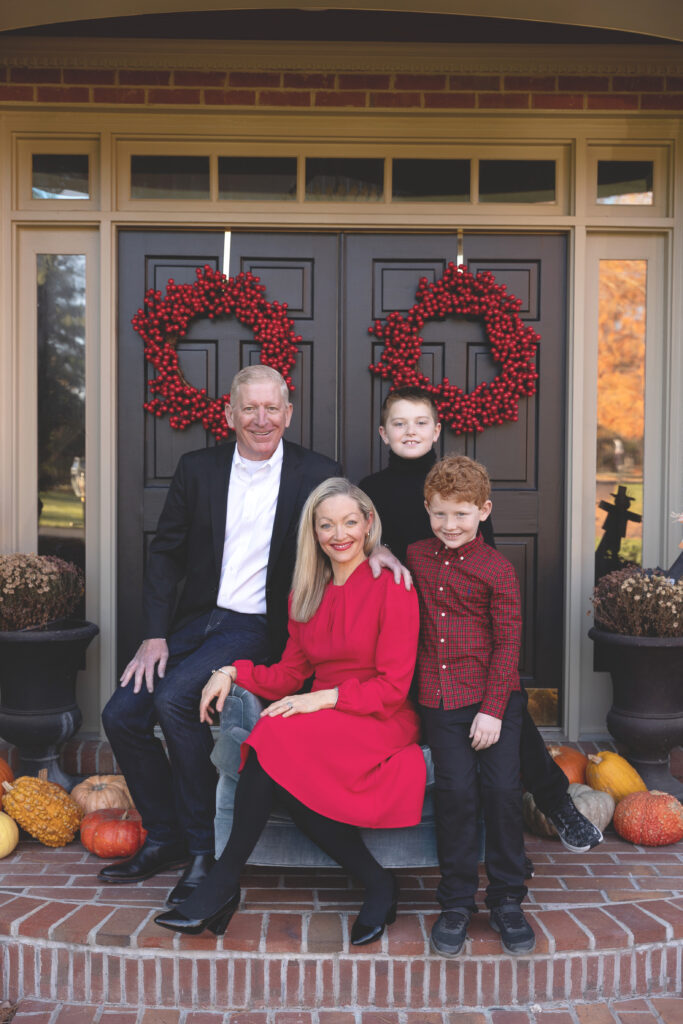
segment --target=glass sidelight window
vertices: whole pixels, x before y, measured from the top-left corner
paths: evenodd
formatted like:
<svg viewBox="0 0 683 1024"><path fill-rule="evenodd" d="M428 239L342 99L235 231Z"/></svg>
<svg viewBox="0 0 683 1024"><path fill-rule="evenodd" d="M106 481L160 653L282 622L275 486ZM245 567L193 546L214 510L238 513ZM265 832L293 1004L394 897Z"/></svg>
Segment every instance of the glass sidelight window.
<svg viewBox="0 0 683 1024"><path fill-rule="evenodd" d="M631 563L645 566L668 565L667 535L670 525L669 512L677 507L668 483L672 470L666 463L671 419L677 400L666 371L668 357L666 237L652 233L596 233L589 235L586 253L586 370L584 402L586 417L594 411L594 425L586 456L594 465L586 464L586 532L591 518L592 556L588 594L594 580Z"/></svg>
<svg viewBox="0 0 683 1024"><path fill-rule="evenodd" d="M85 568L85 503L86 499L85 422L86 379L85 372L86 256L79 254L61 255L40 253L36 255L37 331L38 545L38 553L56 555Z"/></svg>
<svg viewBox="0 0 683 1024"><path fill-rule="evenodd" d="M596 579L628 562L642 564L645 407L646 320L648 264L645 259L600 259L599 264L598 303L598 344L596 474Z"/></svg>

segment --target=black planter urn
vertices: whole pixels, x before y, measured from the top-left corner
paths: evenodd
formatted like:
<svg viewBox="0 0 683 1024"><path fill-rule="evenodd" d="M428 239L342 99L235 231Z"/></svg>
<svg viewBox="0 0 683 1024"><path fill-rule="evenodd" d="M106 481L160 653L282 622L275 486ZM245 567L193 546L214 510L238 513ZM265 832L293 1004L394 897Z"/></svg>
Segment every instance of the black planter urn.
<svg viewBox="0 0 683 1024"><path fill-rule="evenodd" d="M607 715L607 728L619 745L624 747L626 757L638 772L649 789L657 789L683 798L683 786L670 773L669 756L672 749L683 744L683 637L637 637L608 632L593 627L588 634L601 648L612 679L613 703Z"/></svg>
<svg viewBox="0 0 683 1024"><path fill-rule="evenodd" d="M18 748L20 759L20 774L36 776L41 769L47 769L47 778L70 790L76 781L62 771L58 759L61 746L77 732L83 721L75 696L77 672L83 667L86 649L99 630L98 625L82 620L67 620L58 627L35 630L0 631L0 736Z"/></svg>

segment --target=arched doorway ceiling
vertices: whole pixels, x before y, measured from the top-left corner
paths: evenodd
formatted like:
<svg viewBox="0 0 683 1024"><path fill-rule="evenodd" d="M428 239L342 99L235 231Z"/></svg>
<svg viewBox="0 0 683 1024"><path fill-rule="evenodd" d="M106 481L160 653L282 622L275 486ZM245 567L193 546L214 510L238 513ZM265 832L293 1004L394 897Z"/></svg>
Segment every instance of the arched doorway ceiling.
<svg viewBox="0 0 683 1024"><path fill-rule="evenodd" d="M550 4L545 0L469 0L371 0L259 0L257 5L240 0L202 0L188 8L188 0L61 0L57 6L53 0L22 0L22 3L7 3L0 6L0 31L17 30L55 23L106 18L174 13L200 9L205 11L238 10L256 6L271 9L382 11L416 12L536 21L630 32L683 42L683 3L677 0L622 0L617 4L612 0L575 0L570 4Z"/></svg>

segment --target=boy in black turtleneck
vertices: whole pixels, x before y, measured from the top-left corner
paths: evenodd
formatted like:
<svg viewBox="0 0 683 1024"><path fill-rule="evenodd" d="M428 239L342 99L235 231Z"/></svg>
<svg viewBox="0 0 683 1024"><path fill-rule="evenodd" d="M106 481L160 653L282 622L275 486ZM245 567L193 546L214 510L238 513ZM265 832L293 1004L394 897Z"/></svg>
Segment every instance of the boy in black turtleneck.
<svg viewBox="0 0 683 1024"><path fill-rule="evenodd" d="M382 542L404 563L408 544L433 536L422 490L426 476L436 461L435 445L441 431L437 408L430 396L416 388L406 387L389 393L382 406L379 432L383 441L390 449L388 467L361 480L359 486L371 498L377 509L382 523ZM490 518L479 525L484 540L495 548L493 529Z"/></svg>
<svg viewBox="0 0 683 1024"><path fill-rule="evenodd" d="M361 480L359 486L371 498L377 509L382 525L382 542L404 563L408 544L433 536L425 503L423 489L426 476L436 461L434 446L441 432L437 408L431 396L414 387L405 387L389 393L382 405L380 435L390 450L388 467ZM568 794L568 779L547 752L543 739L525 706L523 714L521 741L521 771L523 784L533 795L538 808L552 820L564 845L573 852L584 853L602 841L602 834L577 810ZM485 542L495 547L491 516L478 527Z"/></svg>

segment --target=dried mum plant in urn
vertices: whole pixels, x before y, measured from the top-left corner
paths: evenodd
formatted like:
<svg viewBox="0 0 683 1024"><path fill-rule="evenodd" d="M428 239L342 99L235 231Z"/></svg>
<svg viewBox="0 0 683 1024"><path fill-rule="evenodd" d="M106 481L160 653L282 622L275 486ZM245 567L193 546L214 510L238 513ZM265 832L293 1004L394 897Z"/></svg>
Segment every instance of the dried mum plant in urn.
<svg viewBox="0 0 683 1024"><path fill-rule="evenodd" d="M42 628L51 623L71 618L76 610L84 594L84 575L78 567L57 557L18 553L0 555L0 631L4 632Z"/></svg>

